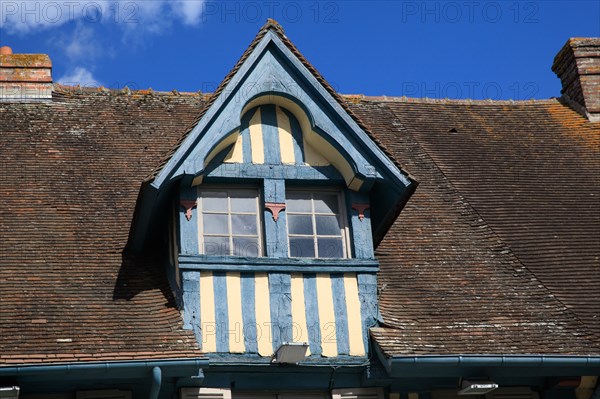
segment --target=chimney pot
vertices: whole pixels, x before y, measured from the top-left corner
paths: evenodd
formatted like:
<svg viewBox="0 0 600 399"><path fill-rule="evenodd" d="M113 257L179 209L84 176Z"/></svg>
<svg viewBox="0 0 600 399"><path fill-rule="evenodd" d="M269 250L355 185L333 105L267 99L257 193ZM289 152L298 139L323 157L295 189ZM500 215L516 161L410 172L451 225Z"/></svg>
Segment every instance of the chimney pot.
<svg viewBox="0 0 600 399"><path fill-rule="evenodd" d="M0 47L0 55L9 55L13 53L12 50L12 48L8 46L4 46Z"/></svg>

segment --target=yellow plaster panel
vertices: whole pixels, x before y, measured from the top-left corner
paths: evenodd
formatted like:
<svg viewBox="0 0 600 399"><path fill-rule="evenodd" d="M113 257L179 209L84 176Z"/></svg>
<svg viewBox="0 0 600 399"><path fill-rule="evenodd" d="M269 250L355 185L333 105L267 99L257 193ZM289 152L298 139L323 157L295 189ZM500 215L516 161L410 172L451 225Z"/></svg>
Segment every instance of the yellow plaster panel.
<svg viewBox="0 0 600 399"><path fill-rule="evenodd" d="M314 149L318 148L318 152L332 164L333 164L342 175L347 185L349 185L352 180L355 176L351 166L338 150L324 138L313 131L304 134L305 142L311 145Z"/></svg>
<svg viewBox="0 0 600 399"><path fill-rule="evenodd" d="M292 132L289 117L283 112L278 105L276 108L276 114L280 149L281 159L281 163L286 164L294 164L295 162L294 148Z"/></svg>
<svg viewBox="0 0 600 399"><path fill-rule="evenodd" d="M261 121L261 115L260 108L257 108L249 123L250 138L252 159L252 163L259 164L264 164L264 150L263 135Z"/></svg>
<svg viewBox="0 0 600 399"><path fill-rule="evenodd" d="M227 294L228 317L229 327L229 353L245 353L245 347L243 334L244 328L242 314L242 307L241 288L240 273L232 272L226 274Z"/></svg>
<svg viewBox="0 0 600 399"><path fill-rule="evenodd" d="M242 135L238 133L236 141L231 150L225 158L224 161L226 163L243 163L243 140Z"/></svg>
<svg viewBox="0 0 600 399"><path fill-rule="evenodd" d="M326 166L330 165L329 161L321 155L309 144L303 138L303 143L305 162L307 165L315 167L320 166Z"/></svg>
<svg viewBox="0 0 600 399"><path fill-rule="evenodd" d="M269 292L268 275L265 273L256 273L255 278L255 314L257 326L257 337L258 355L265 357L273 356L273 349L271 339L271 334L270 305Z"/></svg>
<svg viewBox="0 0 600 399"><path fill-rule="evenodd" d="M240 131L236 130L224 138L213 148L204 161L204 166L207 166L214 157L219 153L229 146L236 142Z"/></svg>
<svg viewBox="0 0 600 399"><path fill-rule="evenodd" d="M216 323L215 312L214 295L213 276L211 272L201 272L200 279L200 312L202 335L202 351L208 353L216 352L217 349L216 344Z"/></svg>
<svg viewBox="0 0 600 399"><path fill-rule="evenodd" d="M330 274L317 274L316 281L318 304L319 321L321 337L322 355L326 357L335 357L338 355L337 350L337 344L336 325L332 289Z"/></svg>
<svg viewBox="0 0 600 399"><path fill-rule="evenodd" d="M344 287L346 296L346 300L348 324L348 328L349 348L351 356L365 356L365 349L363 339L363 332L362 327L360 302L356 274L352 273L344 274Z"/></svg>
<svg viewBox="0 0 600 399"><path fill-rule="evenodd" d="M304 293L304 278L302 274L298 273L291 274L291 299L293 331L293 342L301 342L308 343L309 341L307 324L306 319L306 313ZM307 355L310 355L310 349L307 350Z"/></svg>

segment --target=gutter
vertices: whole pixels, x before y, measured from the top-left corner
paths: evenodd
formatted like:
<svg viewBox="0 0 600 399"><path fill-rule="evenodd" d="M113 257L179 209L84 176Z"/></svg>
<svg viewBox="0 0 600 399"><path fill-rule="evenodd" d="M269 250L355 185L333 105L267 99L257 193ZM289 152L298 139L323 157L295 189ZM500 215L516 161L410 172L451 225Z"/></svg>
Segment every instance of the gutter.
<svg viewBox="0 0 600 399"><path fill-rule="evenodd" d="M412 372L418 372L421 376L428 372L431 376L452 375L459 375L463 372L479 368L484 368L489 371L506 370L510 368L519 368L519 373L544 376L556 373L560 375L595 375L600 374L600 356L571 356L549 355L470 355L436 356L394 356L383 361L388 372L392 377L406 377Z"/></svg>
<svg viewBox="0 0 600 399"><path fill-rule="evenodd" d="M25 365L6 367L0 367L0 377L50 377L54 379L61 375L68 375L81 374L83 378L89 378L91 374L95 379L108 378L112 375L116 374L122 377L126 375L135 378L146 378L151 375L151 386L149 399L158 399L163 377L193 377L198 375L198 371L209 366L209 358L195 358L193 359L176 359L149 361L139 361L91 362L87 363L83 362L40 365Z"/></svg>

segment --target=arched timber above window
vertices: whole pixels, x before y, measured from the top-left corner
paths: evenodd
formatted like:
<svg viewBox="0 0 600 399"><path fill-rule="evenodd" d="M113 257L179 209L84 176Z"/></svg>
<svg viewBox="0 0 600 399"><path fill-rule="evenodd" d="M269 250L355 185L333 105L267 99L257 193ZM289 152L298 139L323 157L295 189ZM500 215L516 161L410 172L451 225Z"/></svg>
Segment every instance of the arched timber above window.
<svg viewBox="0 0 600 399"><path fill-rule="evenodd" d="M216 144L204 160L205 173L213 162L262 165L291 165L317 167L332 166L340 173L348 188L358 191L366 178L358 170L357 165L367 165L366 159L359 154L353 154L355 159L332 137L322 132L315 124L310 114L301 106L287 97L270 94L253 99L243 108L239 127ZM195 183L200 184L203 174L199 174L200 178L196 175Z"/></svg>

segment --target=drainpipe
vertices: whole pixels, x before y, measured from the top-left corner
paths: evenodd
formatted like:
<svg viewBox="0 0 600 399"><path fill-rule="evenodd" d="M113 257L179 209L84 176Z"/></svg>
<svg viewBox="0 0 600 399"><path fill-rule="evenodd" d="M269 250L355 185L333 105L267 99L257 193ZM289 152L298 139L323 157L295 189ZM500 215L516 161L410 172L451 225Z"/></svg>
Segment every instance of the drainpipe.
<svg viewBox="0 0 600 399"><path fill-rule="evenodd" d="M158 396L160 391L162 380L162 371L160 367L159 366L155 366L152 370L152 379L151 388L150 392L149 399L158 399Z"/></svg>

